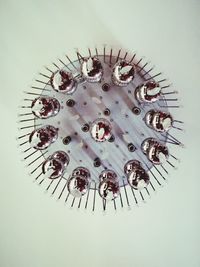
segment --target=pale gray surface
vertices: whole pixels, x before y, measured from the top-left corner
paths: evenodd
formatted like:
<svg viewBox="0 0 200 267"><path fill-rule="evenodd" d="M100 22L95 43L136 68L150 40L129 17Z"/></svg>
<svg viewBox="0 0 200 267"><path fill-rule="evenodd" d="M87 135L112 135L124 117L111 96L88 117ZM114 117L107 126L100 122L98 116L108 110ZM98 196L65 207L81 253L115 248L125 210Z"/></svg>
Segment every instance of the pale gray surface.
<svg viewBox="0 0 200 267"><path fill-rule="evenodd" d="M1 76L1 95L0 102L2 123L1 132L1 176L0 199L1 214L0 233L0 267L9 267L93 266L156 267L200 267L199 249L200 245L199 222L199 173L197 164L199 164L198 143L200 127L197 117L199 110L198 101L199 93L198 72L200 65L199 44L199 17L200 1L108 1L41 1L13 1L0 1L0 12L1 34L0 40ZM168 184L149 200L147 204L137 209L120 211L116 214L111 213L104 216L100 213L93 214L71 210L43 193L32 181L23 165L19 160L20 155L14 138L17 134L16 115L18 106L22 97L22 91L27 89L32 79L44 64L48 64L63 53L67 52L71 53L73 46L82 48L102 43L120 45L129 50L136 49L140 55L144 55L162 70L168 76L180 93L184 105L179 114L180 119L185 120L186 133L181 137L187 147L180 152L181 162L177 171L172 171Z"/></svg>

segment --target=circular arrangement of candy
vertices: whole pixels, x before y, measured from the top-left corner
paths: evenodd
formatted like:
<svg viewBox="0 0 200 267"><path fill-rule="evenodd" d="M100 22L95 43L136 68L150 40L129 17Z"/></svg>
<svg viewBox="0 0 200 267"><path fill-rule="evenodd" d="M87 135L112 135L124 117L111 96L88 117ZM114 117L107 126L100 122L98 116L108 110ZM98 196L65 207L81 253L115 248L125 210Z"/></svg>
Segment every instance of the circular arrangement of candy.
<svg viewBox="0 0 200 267"><path fill-rule="evenodd" d="M72 207L78 198L78 208L85 197L85 207L87 207L90 192L93 191L92 206L95 210L96 191L103 202L104 210L106 207L106 203L113 202L116 210L116 200L120 199L120 205L124 206L124 201L130 206L131 196L137 205L139 196L144 202L146 196L150 194L156 187L161 185L168 171L166 165L174 168L177 158L170 153L170 145L183 145L174 137L173 130L183 130L177 124L182 122L173 118L170 109L179 107L175 102L178 98L171 98L178 92L170 90L170 85L165 84L167 79L158 79L161 73L151 75L153 68L146 70L148 63L142 64L142 59L138 60L135 53L128 57L128 53L122 54L121 50L115 52L111 48L107 54L105 46L101 54L96 48L93 54L90 49L88 56L82 56L79 52L75 52L77 57L73 62L67 55L64 61L59 58L59 63L53 63L51 67L46 67L44 72L40 73L41 78L36 80L37 84L32 86L32 92L26 92L26 97L21 107L20 120L20 130L24 132L18 139L25 155L24 159L29 161L28 166L32 175L40 185L47 184L46 191L52 188L52 194L57 194L58 198L63 198L66 202L72 196Z"/></svg>

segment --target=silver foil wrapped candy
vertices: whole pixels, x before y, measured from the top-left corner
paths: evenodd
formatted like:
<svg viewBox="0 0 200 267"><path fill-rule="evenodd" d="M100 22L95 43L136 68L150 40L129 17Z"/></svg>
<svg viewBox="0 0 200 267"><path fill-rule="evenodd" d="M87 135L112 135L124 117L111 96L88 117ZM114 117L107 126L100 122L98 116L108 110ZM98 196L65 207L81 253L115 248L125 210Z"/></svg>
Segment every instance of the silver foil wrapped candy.
<svg viewBox="0 0 200 267"><path fill-rule="evenodd" d="M101 118L94 121L91 126L90 132L93 139L98 142L102 142L106 141L110 139L112 135L111 130L112 130L110 122L108 120Z"/></svg>
<svg viewBox="0 0 200 267"><path fill-rule="evenodd" d="M167 159L168 161L169 156L169 152L167 147L159 141L153 138L148 138L144 140L141 146L143 152L147 157L150 161L156 165L158 165L163 164Z"/></svg>
<svg viewBox="0 0 200 267"><path fill-rule="evenodd" d="M141 163L137 160L131 160L127 162L124 166L124 172L127 176L128 175L137 167L141 167Z"/></svg>
<svg viewBox="0 0 200 267"><path fill-rule="evenodd" d="M32 102L31 106L32 112L35 116L39 118L44 119L57 115L60 110L60 104L58 100L54 98L50 97L39 97L35 99Z"/></svg>
<svg viewBox="0 0 200 267"><path fill-rule="evenodd" d="M172 118L171 114L165 112L153 110L151 110L146 114L145 119L145 121L146 125L155 130L159 132L165 132L169 130L172 126L173 122L173 118Z"/></svg>
<svg viewBox="0 0 200 267"><path fill-rule="evenodd" d="M68 165L70 160L68 154L63 151L56 151L50 156L46 159L42 165L42 171L47 177L51 179L55 179L62 176L64 173Z"/></svg>
<svg viewBox="0 0 200 267"><path fill-rule="evenodd" d="M158 100L161 94L161 89L158 83L157 83L153 81L149 81L139 86L135 89L135 96L138 101L138 102L143 103L143 102L152 103Z"/></svg>
<svg viewBox="0 0 200 267"><path fill-rule="evenodd" d="M73 73L68 72L64 70L57 70L52 76L50 80L52 86L55 91L62 93L69 94L73 94L77 87L77 82L74 78L72 74Z"/></svg>
<svg viewBox="0 0 200 267"><path fill-rule="evenodd" d="M101 79L103 74L103 70L102 65L99 59L95 57L90 57L88 58L84 58L81 67L81 72L84 79L87 79L85 80L92 83L99 82Z"/></svg>
<svg viewBox="0 0 200 267"><path fill-rule="evenodd" d="M98 191L99 191L99 195L104 199L108 201L115 199L117 197L118 197L120 191L119 184L117 177L117 176L114 171L110 170L106 170L102 172L99 177L100 181Z"/></svg>
<svg viewBox="0 0 200 267"><path fill-rule="evenodd" d="M68 179L67 186L69 192L72 196L76 197L80 197L86 194L89 188L90 182L90 174L89 170L83 167L78 167L72 172L72 176Z"/></svg>
<svg viewBox="0 0 200 267"><path fill-rule="evenodd" d="M112 72L112 80L115 85L123 87L123 86L127 86L134 78L135 72L134 66L126 61L124 60L122 60L118 62L114 65Z"/></svg>
<svg viewBox="0 0 200 267"><path fill-rule="evenodd" d="M48 125L37 129L33 131L32 132L29 137L29 142L32 147L36 149L41 150L45 149L49 146L54 142L55 142L58 136L58 129L50 125Z"/></svg>
<svg viewBox="0 0 200 267"><path fill-rule="evenodd" d="M135 189L137 190L141 190L146 187L147 187L150 181L149 175L148 174L139 161L135 160L131 160L127 162L124 167L124 171L127 177L127 180L130 186Z"/></svg>

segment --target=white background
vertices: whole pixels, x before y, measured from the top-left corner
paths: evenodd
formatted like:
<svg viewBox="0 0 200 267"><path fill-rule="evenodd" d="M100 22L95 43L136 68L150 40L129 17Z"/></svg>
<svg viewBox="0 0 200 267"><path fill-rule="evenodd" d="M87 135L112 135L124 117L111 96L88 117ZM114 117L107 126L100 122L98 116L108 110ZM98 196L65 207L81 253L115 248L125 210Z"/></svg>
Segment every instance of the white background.
<svg viewBox="0 0 200 267"><path fill-rule="evenodd" d="M200 42L200 0L150 1L117 0L81 1L54 1L40 0L30 1L0 0L0 86L1 141L0 202L0 267L60 267L64 266L83 267L89 266L120 267L196 267L200 267L199 194L199 134L200 130L199 117L199 78L200 56L199 50ZM181 150L179 169L172 172L168 183L142 207L107 214L103 216L101 212L94 213L71 210L62 203L45 195L41 189L33 183L20 159L22 158L15 139L17 135L17 114L23 90L27 90L36 74L46 65L65 53L69 54L76 48L105 44L120 46L129 51L137 50L140 56L144 55L163 71L179 92L184 106L179 112L179 118L185 121L186 133L180 136L187 148Z"/></svg>

